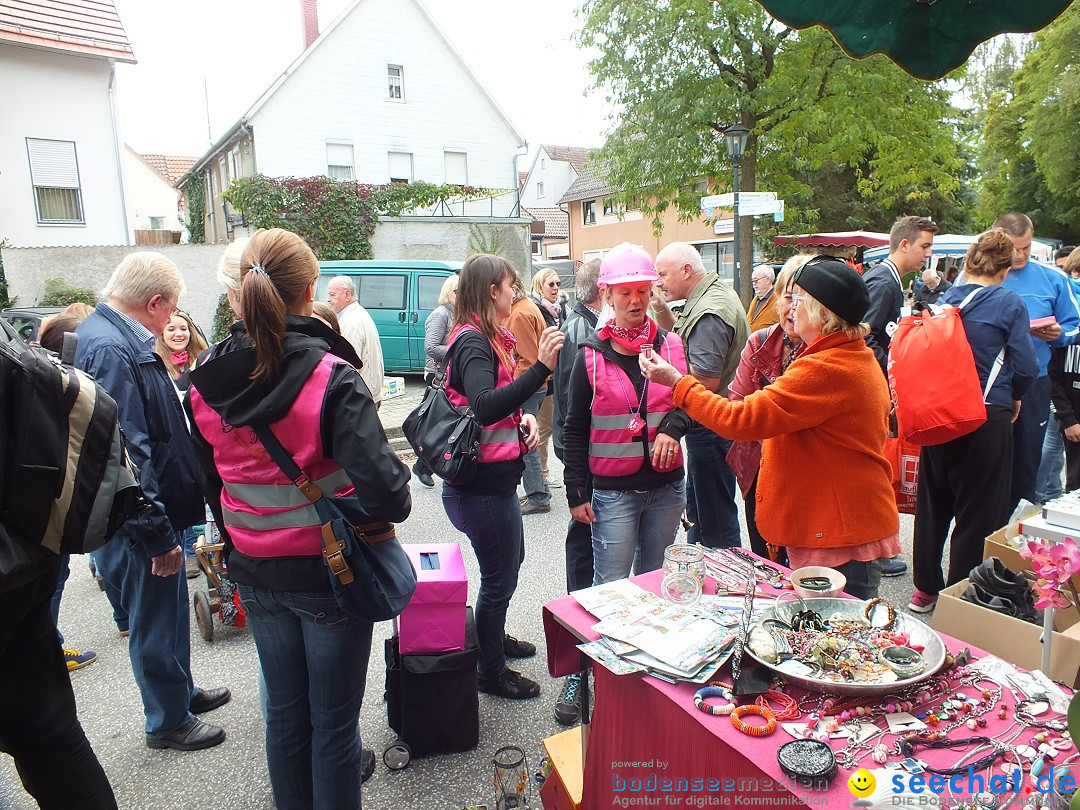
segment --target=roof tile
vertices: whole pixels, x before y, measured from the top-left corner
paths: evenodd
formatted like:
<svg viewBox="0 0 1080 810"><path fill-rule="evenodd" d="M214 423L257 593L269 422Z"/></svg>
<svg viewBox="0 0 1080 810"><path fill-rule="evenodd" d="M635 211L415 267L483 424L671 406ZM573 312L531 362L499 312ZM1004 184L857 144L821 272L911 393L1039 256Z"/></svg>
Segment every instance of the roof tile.
<svg viewBox="0 0 1080 810"><path fill-rule="evenodd" d="M4 42L72 53L115 59L122 62L135 63L134 53L112 0L0 0L0 42Z"/></svg>
<svg viewBox="0 0 1080 810"><path fill-rule="evenodd" d="M569 218L567 212L555 207L533 207L521 209L535 221L542 221L545 225L545 236L554 238L569 237Z"/></svg>
<svg viewBox="0 0 1080 810"><path fill-rule="evenodd" d="M561 146L542 144L541 147L553 161L561 161L570 163L576 173L581 174L584 166L590 157L591 149L584 147Z"/></svg>
<svg viewBox="0 0 1080 810"><path fill-rule="evenodd" d="M198 160L194 157L184 157L155 154L140 154L141 159L173 187Z"/></svg>

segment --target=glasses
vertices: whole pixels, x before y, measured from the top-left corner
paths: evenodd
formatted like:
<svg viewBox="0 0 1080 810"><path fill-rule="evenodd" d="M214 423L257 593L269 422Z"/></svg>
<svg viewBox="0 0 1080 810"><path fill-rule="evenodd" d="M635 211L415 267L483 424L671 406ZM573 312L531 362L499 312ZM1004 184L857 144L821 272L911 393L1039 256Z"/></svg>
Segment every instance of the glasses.
<svg viewBox="0 0 1080 810"><path fill-rule="evenodd" d="M551 288L557 288L561 287L561 282L557 281L552 281L547 283L547 286Z"/></svg>
<svg viewBox="0 0 1080 810"><path fill-rule="evenodd" d="M789 297L793 305L797 305L803 303L807 300L808 296L799 294L793 294Z"/></svg>

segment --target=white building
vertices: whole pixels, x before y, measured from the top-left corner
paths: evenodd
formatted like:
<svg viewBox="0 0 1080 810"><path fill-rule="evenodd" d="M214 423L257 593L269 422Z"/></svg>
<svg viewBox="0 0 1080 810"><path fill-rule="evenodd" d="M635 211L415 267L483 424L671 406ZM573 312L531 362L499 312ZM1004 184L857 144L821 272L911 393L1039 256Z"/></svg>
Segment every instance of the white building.
<svg viewBox="0 0 1080 810"><path fill-rule="evenodd" d="M419 180L506 190L516 189L517 155L526 143L417 0L356 0L319 35L313 0L302 0L297 44L306 46L301 55L197 163L183 183L199 178L207 185L207 241L227 241L237 218L224 206L219 194L233 179L257 173L273 177L323 176L372 184Z"/></svg>
<svg viewBox="0 0 1080 810"><path fill-rule="evenodd" d="M155 154L140 154L125 143L124 153L129 225L133 231L183 232L184 226L180 218L181 195L174 185L195 163L197 159L190 157L178 157ZM155 244L161 241L142 241L133 232L132 237L135 244Z"/></svg>
<svg viewBox="0 0 1080 810"><path fill-rule="evenodd" d="M0 0L0 237L16 247L130 244L123 180L121 141L118 134L115 105L115 62L135 63L133 53L112 1L51 0L47 5L13 0Z"/></svg>
<svg viewBox="0 0 1080 810"><path fill-rule="evenodd" d="M521 196L521 206L533 220L532 237L532 252L534 260L569 258L569 227L567 211L559 205L559 201L583 171L591 150L587 148L541 144L536 154L522 185Z"/></svg>

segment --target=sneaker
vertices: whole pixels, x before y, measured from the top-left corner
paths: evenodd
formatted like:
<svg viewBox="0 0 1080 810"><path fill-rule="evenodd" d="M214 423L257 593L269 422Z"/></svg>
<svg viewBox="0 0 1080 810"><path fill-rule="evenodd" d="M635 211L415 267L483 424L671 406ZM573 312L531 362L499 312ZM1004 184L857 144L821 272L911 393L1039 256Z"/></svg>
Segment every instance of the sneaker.
<svg viewBox="0 0 1080 810"><path fill-rule="evenodd" d="M509 699L530 699L540 696L540 688L539 684L525 676L513 670L507 669L500 678L491 679L480 677L477 682L479 692L490 694Z"/></svg>
<svg viewBox="0 0 1080 810"><path fill-rule="evenodd" d="M1016 606L1020 618L1038 624L1043 617L1034 608L1034 595L1029 584L1023 574L1010 570L997 557L990 557L969 572L969 580L989 593L1010 601Z"/></svg>
<svg viewBox="0 0 1080 810"><path fill-rule="evenodd" d="M423 485L430 488L434 487L435 483L432 474L428 471L418 469L416 463L412 467L412 472L420 482Z"/></svg>
<svg viewBox="0 0 1080 810"><path fill-rule="evenodd" d="M550 502L541 502L531 498L527 498L521 505L521 511L522 515L526 515L538 513L546 513L551 511L551 507Z"/></svg>
<svg viewBox="0 0 1080 810"><path fill-rule="evenodd" d="M564 681L562 693L554 706L554 716L557 722L566 726L572 726L580 721L582 705L581 688L581 681L582 675L578 673L567 677Z"/></svg>
<svg viewBox="0 0 1080 810"><path fill-rule="evenodd" d="M535 645L526 641L522 641L508 635L504 636L504 654L509 658L522 659L535 656L537 651Z"/></svg>
<svg viewBox="0 0 1080 810"><path fill-rule="evenodd" d="M898 556L891 558L880 558L879 561L881 568L882 576L889 577L901 576L907 573L908 567L906 563Z"/></svg>
<svg viewBox="0 0 1080 810"><path fill-rule="evenodd" d="M545 484L550 488L562 488L564 483L560 480L551 476L545 475Z"/></svg>
<svg viewBox="0 0 1080 810"><path fill-rule="evenodd" d="M935 608L938 597L936 594L930 594L917 588L914 591L908 606L908 609L916 613L923 614L931 612Z"/></svg>
<svg viewBox="0 0 1080 810"><path fill-rule="evenodd" d="M185 571L187 579L193 579L198 577L201 573L201 569L198 557L193 554L185 556Z"/></svg>
<svg viewBox="0 0 1080 810"><path fill-rule="evenodd" d="M71 648L64 648L63 653L66 663L68 671L76 670L87 666L95 661L97 656L93 650L81 651Z"/></svg>

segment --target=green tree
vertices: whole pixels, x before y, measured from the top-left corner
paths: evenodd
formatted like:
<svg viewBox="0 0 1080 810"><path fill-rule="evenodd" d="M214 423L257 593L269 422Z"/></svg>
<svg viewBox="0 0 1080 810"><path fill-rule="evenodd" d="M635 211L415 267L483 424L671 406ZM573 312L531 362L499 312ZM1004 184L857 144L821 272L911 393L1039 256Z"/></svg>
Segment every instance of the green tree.
<svg viewBox="0 0 1080 810"><path fill-rule="evenodd" d="M228 337L232 326L238 319L229 304L228 299L226 294L221 294L219 298L213 320L212 329L210 339L212 343L217 343Z"/></svg>
<svg viewBox="0 0 1080 810"><path fill-rule="evenodd" d="M205 243L206 188L206 174L203 173L192 178L185 186L185 193L188 212L186 217L181 217L182 222L188 231L190 244L198 244Z"/></svg>
<svg viewBox="0 0 1080 810"><path fill-rule="evenodd" d="M768 189L787 201L785 231L844 225L853 214L843 213L844 203L865 209L854 218L883 228L895 213L926 213L935 206L944 213L963 206L958 197L965 166L956 144L963 117L951 104L946 84L916 81L880 55L856 62L845 55L826 31L816 27L799 32L776 23L754 0L668 0L586 0L579 42L599 52L590 64L596 82L619 108L619 123L598 155L609 185L621 190L625 203L637 194L647 201L641 207L659 226L659 214L673 204L686 219L697 215L702 177L710 192L730 189L731 168L721 133L736 122L750 130L740 183L742 190ZM749 268L751 247L748 228L741 229L740 265ZM819 208L819 186L833 189L832 199ZM743 272L741 294L749 299L749 272Z"/></svg>
<svg viewBox="0 0 1080 810"><path fill-rule="evenodd" d="M92 306L96 304L98 299L96 293L91 289L75 287L62 278L55 277L47 279L44 284L44 292L38 302L38 306L58 306L63 307L73 303L85 303Z"/></svg>

